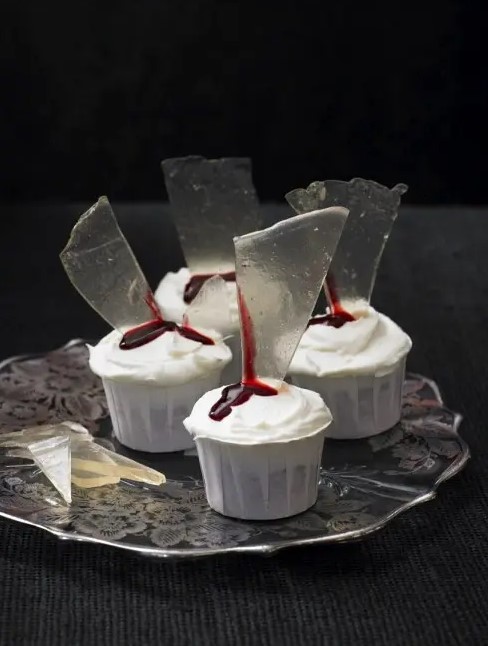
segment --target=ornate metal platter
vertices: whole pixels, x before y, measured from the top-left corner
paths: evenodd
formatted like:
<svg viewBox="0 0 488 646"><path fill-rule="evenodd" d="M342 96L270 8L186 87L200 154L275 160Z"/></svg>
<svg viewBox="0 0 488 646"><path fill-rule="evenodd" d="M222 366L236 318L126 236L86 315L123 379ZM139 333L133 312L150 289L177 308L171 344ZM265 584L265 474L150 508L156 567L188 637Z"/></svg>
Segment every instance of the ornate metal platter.
<svg viewBox="0 0 488 646"><path fill-rule="evenodd" d="M38 527L62 538L110 545L148 555L163 557L194 557L226 552L270 553L288 546L345 541L359 539L382 527L399 513L434 497L438 485L458 472L469 458L469 448L457 433L461 417L444 406L435 383L419 375L408 375L404 385L402 421L392 429L374 438L355 441L326 441L318 502L311 510L294 518L270 522L246 522L227 519L208 509L197 458L192 452L173 454L142 454L125 449L113 439L101 382L89 370L84 342L76 340L55 351L42 355L16 357L0 363L0 433L50 421L72 420L83 424L102 442L111 442L118 451L165 472L168 482L159 488L125 483L94 489L73 489L73 503L68 507L36 467L0 461L0 516Z"/></svg>

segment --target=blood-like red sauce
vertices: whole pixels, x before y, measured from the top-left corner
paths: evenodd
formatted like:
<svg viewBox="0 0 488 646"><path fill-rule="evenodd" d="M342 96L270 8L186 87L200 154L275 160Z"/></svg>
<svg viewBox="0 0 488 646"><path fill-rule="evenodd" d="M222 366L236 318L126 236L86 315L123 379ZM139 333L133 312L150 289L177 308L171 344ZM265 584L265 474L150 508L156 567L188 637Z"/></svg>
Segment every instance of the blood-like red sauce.
<svg viewBox="0 0 488 646"><path fill-rule="evenodd" d="M322 324L333 327L338 328L342 327L345 323L350 322L355 320L354 316L344 309L340 302L335 282L333 276L329 273L326 278L327 294L330 313L310 319L307 327L314 325Z"/></svg>
<svg viewBox="0 0 488 646"><path fill-rule="evenodd" d="M185 286L183 299L186 304L191 303L200 291L203 285L207 280L215 275L219 275L225 282L235 282L235 272L225 272L227 273L205 274L196 274L192 276Z"/></svg>
<svg viewBox="0 0 488 646"><path fill-rule="evenodd" d="M234 407L241 405L248 401L253 395L264 396L272 396L278 393L276 389L262 382L256 377L254 364L256 351L251 317L241 293L238 291L239 304L241 315L242 336L243 350L243 376L242 381L225 387L222 391L220 399L212 406L209 413L209 417L215 421L220 421L229 415Z"/></svg>
<svg viewBox="0 0 488 646"><path fill-rule="evenodd" d="M140 347L154 340L166 332L176 332L186 338L204 345L214 345L214 340L200 333L186 324L179 325L171 321L164 321L158 306L151 292L146 296L145 301L155 318L129 330L124 334L118 346L124 350L128 350Z"/></svg>
<svg viewBox="0 0 488 646"><path fill-rule="evenodd" d="M315 325L323 324L329 326L336 328L340 328L346 323L355 320L349 313L345 312L344 313L330 314L315 317L309 320L308 327Z"/></svg>
<svg viewBox="0 0 488 646"><path fill-rule="evenodd" d="M265 384L246 385L241 382L227 386L223 388L220 399L212 406L209 413L209 417L215 421L220 421L229 415L234 407L241 405L248 401L253 395L266 396L276 395L277 391L273 388Z"/></svg>
<svg viewBox="0 0 488 646"><path fill-rule="evenodd" d="M157 303L151 290L149 290L144 299L145 302L152 313L155 320L162 320L161 312Z"/></svg>

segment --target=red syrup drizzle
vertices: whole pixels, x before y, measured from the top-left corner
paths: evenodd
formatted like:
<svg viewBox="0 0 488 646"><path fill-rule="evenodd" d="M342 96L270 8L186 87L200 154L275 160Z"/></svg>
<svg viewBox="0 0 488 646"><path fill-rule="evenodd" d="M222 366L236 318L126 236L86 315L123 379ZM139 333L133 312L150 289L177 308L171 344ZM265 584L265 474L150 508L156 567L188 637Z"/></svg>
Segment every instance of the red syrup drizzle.
<svg viewBox="0 0 488 646"><path fill-rule="evenodd" d="M272 396L279 393L276 389L262 382L256 377L254 364L256 351L251 318L248 310L240 290L238 290L238 297L241 314L243 349L243 378L241 382L229 385L223 388L220 399L212 406L209 413L209 417L215 421L221 421L231 413L233 407L242 405L250 399L252 395L267 396Z"/></svg>
<svg viewBox="0 0 488 646"><path fill-rule="evenodd" d="M124 334L119 344L120 349L124 350L128 350L143 346L159 337L166 332L175 331L183 337L196 342L206 345L215 345L214 340L200 333L186 324L179 325L171 321L164 321L152 294L150 293L146 296L145 301L155 318L129 330Z"/></svg>
<svg viewBox="0 0 488 646"><path fill-rule="evenodd" d="M344 309L340 302L335 282L332 275L328 274L326 278L326 282L328 294L329 306L331 311L329 314L315 317L309 320L307 327L319 324L324 324L336 328L342 327L345 323L350 322L355 320L354 316Z"/></svg>
<svg viewBox="0 0 488 646"><path fill-rule="evenodd" d="M225 272L227 273L205 274L198 274L192 275L190 279L187 283L184 290L184 302L188 304L191 303L200 291L203 285L207 280L215 275L220 276L225 282L235 282L236 277L234 272Z"/></svg>
<svg viewBox="0 0 488 646"><path fill-rule="evenodd" d="M162 320L161 312L158 305L155 300L153 293L149 290L144 299L145 302L151 311L153 315L155 320Z"/></svg>

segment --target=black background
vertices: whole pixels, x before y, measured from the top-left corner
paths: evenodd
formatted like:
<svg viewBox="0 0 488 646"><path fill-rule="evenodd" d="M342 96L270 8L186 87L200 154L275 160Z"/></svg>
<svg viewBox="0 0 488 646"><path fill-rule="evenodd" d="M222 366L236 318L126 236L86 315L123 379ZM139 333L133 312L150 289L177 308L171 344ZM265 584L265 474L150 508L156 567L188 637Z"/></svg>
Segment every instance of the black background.
<svg viewBox="0 0 488 646"><path fill-rule="evenodd" d="M161 158L193 153L207 156L248 155L254 159L256 185L262 199L278 200L291 188L319 178L366 176L390 185L401 180L411 185L407 203L485 203L485 116L488 92L482 47L485 21L481 3L450 0L428 0L422 3L386 2L232 2L219 0L83 2L2 0L1 92L0 111L1 170L0 199L11 201L42 199L94 200L102 193L113 199L162 199L164 191L159 165Z"/></svg>

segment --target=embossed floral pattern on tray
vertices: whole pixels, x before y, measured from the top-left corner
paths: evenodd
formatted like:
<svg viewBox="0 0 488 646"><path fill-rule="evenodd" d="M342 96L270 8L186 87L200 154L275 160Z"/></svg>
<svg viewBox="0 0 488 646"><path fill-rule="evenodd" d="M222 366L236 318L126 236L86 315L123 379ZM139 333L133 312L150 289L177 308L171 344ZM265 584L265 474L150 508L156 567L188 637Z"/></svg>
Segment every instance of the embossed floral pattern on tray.
<svg viewBox="0 0 488 646"><path fill-rule="evenodd" d="M61 537L109 544L149 555L171 557L200 556L229 551L270 552L290 545L358 539L381 527L403 510L433 497L438 484L461 469L469 456L468 446L456 433L461 417L444 406L435 383L418 375L409 375L404 383L403 420L391 430L370 439L345 442L327 440L317 503L311 510L293 518L270 522L246 522L224 518L208 508L196 458L193 454L152 457L150 463L168 474L168 483L159 488L123 483L95 489L73 489L73 503L68 508L35 467L0 466L0 514L18 521L35 525ZM101 442L111 442L106 403L100 380L89 371L85 342L73 341L60 349L44 355L11 359L0 364L0 433L54 420L70 419L86 425ZM131 454L144 462L144 455Z"/></svg>

